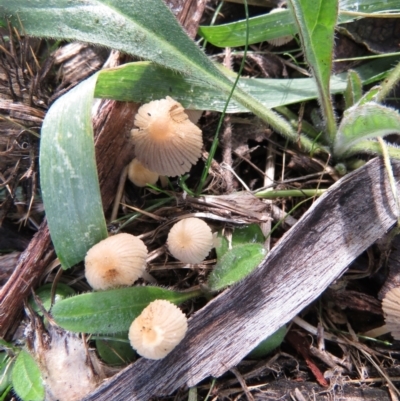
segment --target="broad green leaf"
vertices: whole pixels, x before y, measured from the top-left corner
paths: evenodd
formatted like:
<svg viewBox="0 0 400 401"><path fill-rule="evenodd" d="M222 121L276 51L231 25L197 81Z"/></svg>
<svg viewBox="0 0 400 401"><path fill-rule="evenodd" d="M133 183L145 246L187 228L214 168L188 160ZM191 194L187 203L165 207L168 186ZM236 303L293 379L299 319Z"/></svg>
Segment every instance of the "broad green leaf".
<svg viewBox="0 0 400 401"><path fill-rule="evenodd" d="M249 35L249 43L253 44L280 37L296 34L298 30L289 10L285 12L270 14L266 14L250 18L249 21L250 30ZM198 33L206 40L215 46L222 47L233 47L244 46L246 42L246 21L243 20L226 24L211 26L200 26ZM341 0L338 23L347 23L361 17L360 15L350 14L355 12L362 13L367 13L372 16L377 13L384 12L400 12L400 5L398 0L390 0L383 2L380 0L363 0L355 2L352 0Z"/></svg>
<svg viewBox="0 0 400 401"><path fill-rule="evenodd" d="M13 367L12 374L12 382L14 391L22 401L40 401L44 400L45 392L40 370L33 357L26 351L22 350L18 356Z"/></svg>
<svg viewBox="0 0 400 401"><path fill-rule="evenodd" d="M259 225L257 224L251 224L247 226L235 228L232 234L231 239L231 247L233 248L239 245L250 244L255 243L264 244L265 238ZM218 245L215 247L217 255L219 261L225 253L229 250L229 245L228 241L225 236L222 235L222 233L219 233L217 239Z"/></svg>
<svg viewBox="0 0 400 401"><path fill-rule="evenodd" d="M64 329L76 332L80 332L106 334L111 334L121 332L127 332L132 322L149 303L157 299L165 299L173 303L178 304L200 295L198 291L182 293L155 287L147 286L149 287L134 287L89 293L76 296L63 300L54 305L52 311L52 315L57 324Z"/></svg>
<svg viewBox="0 0 400 401"><path fill-rule="evenodd" d="M209 276L208 283L209 288L213 291L217 291L234 284L240 281L255 269L263 259L265 256L266 252L262 244L255 243L251 244L240 245L235 247L224 255L217 263Z"/></svg>
<svg viewBox="0 0 400 401"><path fill-rule="evenodd" d="M267 14L255 17L249 19L249 44L259 43L264 41L297 34L297 28L294 23L290 10L285 10L278 13ZM236 22L217 26L200 26L198 32L199 35L215 46L224 47L233 47L246 45L246 20Z"/></svg>
<svg viewBox="0 0 400 401"><path fill-rule="evenodd" d="M256 359L265 357L267 355L275 349L280 346L284 339L287 331L286 325L278 329L275 333L268 337L264 340L247 355L248 358L256 358Z"/></svg>
<svg viewBox="0 0 400 401"><path fill-rule="evenodd" d="M97 339L95 343L97 351L102 361L109 365L114 366L118 366L125 365L131 362L135 359L136 353L129 343L127 333L125 333L124 338L125 341L117 340L112 339L112 337L107 339Z"/></svg>
<svg viewBox="0 0 400 401"><path fill-rule="evenodd" d="M91 121L92 100L97 79L97 73L88 79L82 82L55 102L46 115L41 132L40 167L42 193L49 229L54 247L64 269L68 268L81 261L85 256L88 249L101 240L107 237L107 229L104 217L98 180L94 149L93 132Z"/></svg>
<svg viewBox="0 0 400 401"><path fill-rule="evenodd" d="M316 81L318 89L320 102L326 128L327 140L328 144L332 143L335 137L336 131L336 125L333 107L331 100L329 87L333 54L334 38L334 32L337 19L338 9L338 4L337 0L316 0L311 2L308 0L290 0L291 9L300 35L302 45L306 59Z"/></svg>
<svg viewBox="0 0 400 401"><path fill-rule="evenodd" d="M360 100L362 96L362 84L360 76L354 71L350 70L348 73L347 81L347 85L346 89L344 93L345 105L346 109L352 106Z"/></svg>
<svg viewBox="0 0 400 401"><path fill-rule="evenodd" d="M147 102L156 99L171 96L189 109L223 111L226 101L226 95L216 88L205 88L203 84L187 76L177 74L172 71L148 62L137 62L124 65L120 67L104 70L100 72L95 92L95 97L108 98L124 101ZM258 79L240 78L239 87L256 99L266 107L271 108L295 103L316 98L318 93L314 78L282 79ZM346 86L346 73L331 77L331 93L342 93ZM227 109L229 113L246 112L247 108L235 101L231 101Z"/></svg>
<svg viewBox="0 0 400 401"><path fill-rule="evenodd" d="M43 307L49 312L51 305L51 299L53 283L49 283L42 286L34 291L42 303ZM67 285L62 283L57 283L54 299L54 304L62 300L75 294L75 292L72 288ZM36 303L32 295L29 299L29 303L34 310L40 315L42 315L42 311Z"/></svg>
<svg viewBox="0 0 400 401"><path fill-rule="evenodd" d="M400 114L393 109L371 102L360 106L356 105L346 111L339 127L334 148L334 154L338 157L344 157L351 148L359 142L369 138L382 137L388 134L395 133L400 133Z"/></svg>

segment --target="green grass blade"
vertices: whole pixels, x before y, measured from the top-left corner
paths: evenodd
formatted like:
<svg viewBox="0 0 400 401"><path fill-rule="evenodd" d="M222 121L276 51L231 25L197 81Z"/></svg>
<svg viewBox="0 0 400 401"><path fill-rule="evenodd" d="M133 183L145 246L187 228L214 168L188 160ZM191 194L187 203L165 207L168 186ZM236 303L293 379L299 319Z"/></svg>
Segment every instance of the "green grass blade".
<svg viewBox="0 0 400 401"><path fill-rule="evenodd" d="M96 74L74 88L55 102L46 115L41 132L40 167L42 195L51 237L57 254L64 269L68 268L81 261L90 247L108 236L102 205L96 166L91 118L92 101L97 78Z"/></svg>
<svg viewBox="0 0 400 401"><path fill-rule="evenodd" d="M306 59L316 81L319 93L319 99L326 128L327 140L328 143L333 143L336 132L336 123L329 88L333 54L334 38L334 31L337 19L338 9L337 0L316 0L311 2L308 0L290 0L292 10L299 32Z"/></svg>
<svg viewBox="0 0 400 401"><path fill-rule="evenodd" d="M145 287L134 287L98 292L88 293L72 297L61 301L54 305L52 312L53 318L60 327L75 332L79 332L103 334L110 334L127 331L133 321L149 303L157 299L165 299L175 304L179 304L202 294L198 291L182 293L151 286Z"/></svg>
<svg viewBox="0 0 400 401"><path fill-rule="evenodd" d="M334 154L338 157L343 157L352 153L352 147L365 140L370 138L381 137L393 133L400 133L400 115L396 110L371 102L359 106L357 105L346 111L339 127L334 148Z"/></svg>
<svg viewBox="0 0 400 401"><path fill-rule="evenodd" d="M279 38L279 37L295 35L297 32L297 28L294 23L290 10L285 10L278 13L268 14L255 17L249 19L249 44L259 43L263 41ZM215 46L222 47L231 47L242 46L245 44L246 26L246 21L240 21L232 23L216 26L200 26L198 33L206 40Z"/></svg>
<svg viewBox="0 0 400 401"><path fill-rule="evenodd" d="M289 10L288 11L272 14L266 14L250 18L249 21L250 28L249 39L250 44L258 43L279 37L291 35L295 35L298 31L295 23ZM246 24L244 20L231 23L213 26L200 26L199 33L203 38L215 46L220 47L236 47L245 45L245 38ZM350 22L361 17L348 12L356 12L367 13L372 16L377 13L388 11L400 12L400 5L398 0L390 0L383 2L380 0L363 0L356 2L353 0L340 0L339 24Z"/></svg>
<svg viewBox="0 0 400 401"><path fill-rule="evenodd" d="M14 391L22 401L40 401L44 400L45 392L40 370L33 357L26 351L22 350L18 356L13 367L12 374L12 382Z"/></svg>

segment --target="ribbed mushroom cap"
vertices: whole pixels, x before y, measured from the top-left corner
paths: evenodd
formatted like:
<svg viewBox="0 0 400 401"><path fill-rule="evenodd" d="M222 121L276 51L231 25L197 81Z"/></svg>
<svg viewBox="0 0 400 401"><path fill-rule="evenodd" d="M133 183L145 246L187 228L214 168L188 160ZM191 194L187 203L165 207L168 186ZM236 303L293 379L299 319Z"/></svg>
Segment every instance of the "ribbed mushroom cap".
<svg viewBox="0 0 400 401"><path fill-rule="evenodd" d="M125 233L120 233L101 241L89 250L85 258L85 275L88 282L93 289L97 290L101 290L123 286L129 286L142 276L146 266L146 260L148 252L144 243L138 238L132 235Z"/></svg>
<svg viewBox="0 0 400 401"><path fill-rule="evenodd" d="M167 240L168 249L175 258L185 263L189 263L194 264L202 262L207 256L214 246L212 232L209 226L203 220L196 218L187 218L181 220L172 227L169 233Z"/></svg>
<svg viewBox="0 0 400 401"><path fill-rule="evenodd" d="M129 330L129 339L132 346L140 356L150 359L162 359L178 345L185 335L187 330L187 318L179 308L170 302L165 300L157 300L150 303L132 323Z"/></svg>
<svg viewBox="0 0 400 401"><path fill-rule="evenodd" d="M387 292L382 302L382 307L384 312L385 318L385 322L387 327L390 331L394 339L400 340L400 287L396 287Z"/></svg>
<svg viewBox="0 0 400 401"><path fill-rule="evenodd" d="M150 102L141 106L135 118L135 125L139 128L131 130L135 148L136 158L142 163L144 167L161 175L174 176L181 175L189 171L201 156L202 142L202 133L200 129L190 121L181 104L167 96L167 98Z"/></svg>
<svg viewBox="0 0 400 401"><path fill-rule="evenodd" d="M143 166L137 158L134 158L130 163L128 167L128 177L131 182L135 185L139 187L143 187L147 184L155 184L159 178L158 174L154 172L149 170Z"/></svg>

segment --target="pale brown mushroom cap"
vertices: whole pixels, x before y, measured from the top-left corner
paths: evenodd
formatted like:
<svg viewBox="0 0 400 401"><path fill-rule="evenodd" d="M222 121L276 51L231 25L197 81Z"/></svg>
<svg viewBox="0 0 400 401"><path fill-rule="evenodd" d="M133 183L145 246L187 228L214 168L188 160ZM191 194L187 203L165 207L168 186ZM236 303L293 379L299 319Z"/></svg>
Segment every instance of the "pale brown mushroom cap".
<svg viewBox="0 0 400 401"><path fill-rule="evenodd" d="M128 166L128 177L131 182L135 185L139 187L143 187L147 184L151 184L153 185L158 181L159 175L154 172L149 170L143 166L137 158L134 158Z"/></svg>
<svg viewBox="0 0 400 401"><path fill-rule="evenodd" d="M142 163L144 167L161 175L172 176L177 176L188 172L201 156L202 143L202 133L200 129L190 121L181 104L167 96L167 98L150 102L141 106L135 118L135 124L138 128L131 131L135 147L136 158Z"/></svg>
<svg viewBox="0 0 400 401"><path fill-rule="evenodd" d="M167 241L168 249L175 258L185 263L189 263L194 264L202 262L207 256L214 246L213 235L211 229L203 220L196 218L187 218L181 220L172 227L169 233Z"/></svg>
<svg viewBox="0 0 400 401"><path fill-rule="evenodd" d="M146 266L146 260L148 252L144 243L138 238L132 235L125 233L120 233L101 241L89 250L85 258L85 275L88 282L93 289L97 290L101 290L123 286L129 286L142 276Z"/></svg>
<svg viewBox="0 0 400 401"><path fill-rule="evenodd" d="M400 287L396 287L387 292L382 302L382 307L384 312L385 318L385 322L387 327L390 331L394 339L400 340Z"/></svg>
<svg viewBox="0 0 400 401"><path fill-rule="evenodd" d="M129 330L129 339L132 346L140 356L150 359L162 359L178 345L185 336L187 329L187 318L177 306L166 300L157 300L150 303L132 323Z"/></svg>

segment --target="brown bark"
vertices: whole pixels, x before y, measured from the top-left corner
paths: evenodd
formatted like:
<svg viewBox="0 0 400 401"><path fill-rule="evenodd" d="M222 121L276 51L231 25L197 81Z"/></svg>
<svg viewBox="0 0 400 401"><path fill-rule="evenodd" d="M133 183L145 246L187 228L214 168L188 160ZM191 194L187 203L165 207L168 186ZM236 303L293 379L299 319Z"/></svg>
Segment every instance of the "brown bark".
<svg viewBox="0 0 400 401"><path fill-rule="evenodd" d="M314 300L336 279L343 274L349 264L361 253L387 232L397 221L397 211L384 166L380 159L374 159L364 167L346 176L331 187L283 238L254 272L237 285L227 290L210 302L189 320L189 329L183 341L164 359L157 361L141 359L112 378L87 397L85 401L103 401L111 399L126 400L146 400L155 395L166 395L185 384L191 387L208 376L218 377L241 361L258 343L289 321ZM400 176L400 162L392 161L393 169L397 183Z"/></svg>

